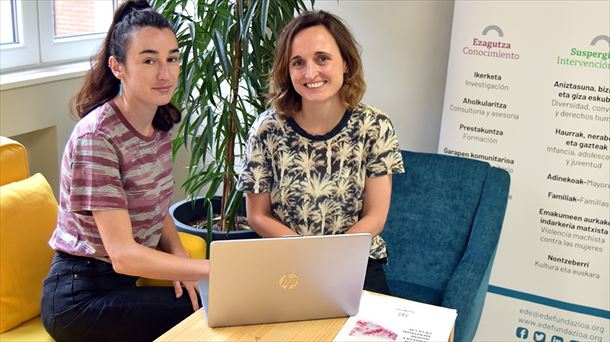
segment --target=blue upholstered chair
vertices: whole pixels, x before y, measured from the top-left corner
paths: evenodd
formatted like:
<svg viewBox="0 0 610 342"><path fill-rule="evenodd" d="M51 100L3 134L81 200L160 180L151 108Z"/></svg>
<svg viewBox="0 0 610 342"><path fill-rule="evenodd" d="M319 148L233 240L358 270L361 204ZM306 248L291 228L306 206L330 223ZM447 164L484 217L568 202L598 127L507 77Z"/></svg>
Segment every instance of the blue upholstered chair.
<svg viewBox="0 0 610 342"><path fill-rule="evenodd" d="M457 309L458 314L454 334L455 342L472 341L478 326L506 208L510 179L509 174L504 170L492 167L486 162L444 155L402 151L406 173L394 176L390 210L382 236L387 241L389 260L386 270L390 290L393 295L416 301Z"/></svg>

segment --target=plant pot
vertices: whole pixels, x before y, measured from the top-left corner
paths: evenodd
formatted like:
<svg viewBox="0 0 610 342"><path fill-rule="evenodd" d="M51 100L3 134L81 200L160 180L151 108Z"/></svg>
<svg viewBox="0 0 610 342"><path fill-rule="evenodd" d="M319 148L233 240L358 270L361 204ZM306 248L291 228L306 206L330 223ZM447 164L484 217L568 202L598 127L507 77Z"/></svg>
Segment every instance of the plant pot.
<svg viewBox="0 0 610 342"><path fill-rule="evenodd" d="M169 211L178 231L180 231L195 235L207 240L207 229L194 227L187 223L205 219L207 212L207 204L204 197L197 197L194 201L188 200L183 200L175 203L170 207ZM259 238L259 236L254 230L246 229L226 232L214 230L212 232L212 240L245 239ZM221 202L221 197L216 197L212 199L213 211L216 214L220 212ZM245 203L243 203L238 210L237 215L246 216L245 207Z"/></svg>

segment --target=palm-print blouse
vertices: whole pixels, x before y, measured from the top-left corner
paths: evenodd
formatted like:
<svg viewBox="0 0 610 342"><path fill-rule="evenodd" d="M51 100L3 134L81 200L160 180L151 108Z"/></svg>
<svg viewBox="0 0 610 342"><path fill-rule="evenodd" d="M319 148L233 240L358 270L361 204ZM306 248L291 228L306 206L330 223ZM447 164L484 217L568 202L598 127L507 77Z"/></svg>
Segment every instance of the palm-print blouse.
<svg viewBox="0 0 610 342"><path fill-rule="evenodd" d="M315 136L305 132L291 117L283 121L272 108L259 116L251 128L243 162L243 169L238 182L238 188L245 192L263 193L270 192L272 212L275 217L300 235L342 234L358 221L363 205L365 179L394 173L403 173L404 169L397 138L390 120L382 111L365 104L360 104L351 111L346 112L338 125L327 134ZM387 258L385 242L379 235L373 239L370 256L375 259Z"/></svg>

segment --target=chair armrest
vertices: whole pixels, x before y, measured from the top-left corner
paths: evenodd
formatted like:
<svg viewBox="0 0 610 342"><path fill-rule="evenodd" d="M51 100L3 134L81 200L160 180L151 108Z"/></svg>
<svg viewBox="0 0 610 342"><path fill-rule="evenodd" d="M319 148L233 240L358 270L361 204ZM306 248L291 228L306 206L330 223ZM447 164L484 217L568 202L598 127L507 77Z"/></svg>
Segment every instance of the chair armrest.
<svg viewBox="0 0 610 342"><path fill-rule="evenodd" d="M0 172L0 185L4 185L16 181L22 180L28 178L29 174L29 166L28 162L27 151L23 145L18 142L3 136L0 136L0 164L2 172Z"/></svg>
<svg viewBox="0 0 610 342"><path fill-rule="evenodd" d="M510 181L510 177L507 171L498 168L490 167L485 182L477 210L474 219L470 237L464 254L448 283L443 300L442 306L453 308L458 310L458 318L455 329L455 341L472 341L476 332L480 318L486 293L492 266L506 210Z"/></svg>
<svg viewBox="0 0 610 342"><path fill-rule="evenodd" d="M200 259L205 259L206 253L206 241L202 238L198 236L191 234L183 232L178 232L179 237L182 244L184 248L191 258Z"/></svg>

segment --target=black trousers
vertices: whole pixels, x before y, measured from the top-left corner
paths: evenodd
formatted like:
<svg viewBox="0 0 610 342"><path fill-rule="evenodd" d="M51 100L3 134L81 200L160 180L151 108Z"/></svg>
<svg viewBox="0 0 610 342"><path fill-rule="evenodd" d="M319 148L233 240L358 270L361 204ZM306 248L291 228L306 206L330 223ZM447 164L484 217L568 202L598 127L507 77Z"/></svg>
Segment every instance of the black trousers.
<svg viewBox="0 0 610 342"><path fill-rule="evenodd" d="M94 259L69 255L58 251L54 258L48 275L43 284L41 311L42 319L45 329L55 340L62 341L152 341L194 312L188 296L185 292L181 298L176 299L173 287L137 287L135 281L139 278L115 273L111 264Z"/></svg>
<svg viewBox="0 0 610 342"><path fill-rule="evenodd" d="M383 267L387 262L387 258L379 259L375 259L369 258L366 273L364 285L364 290L390 295L389 289L386 278L385 272Z"/></svg>

